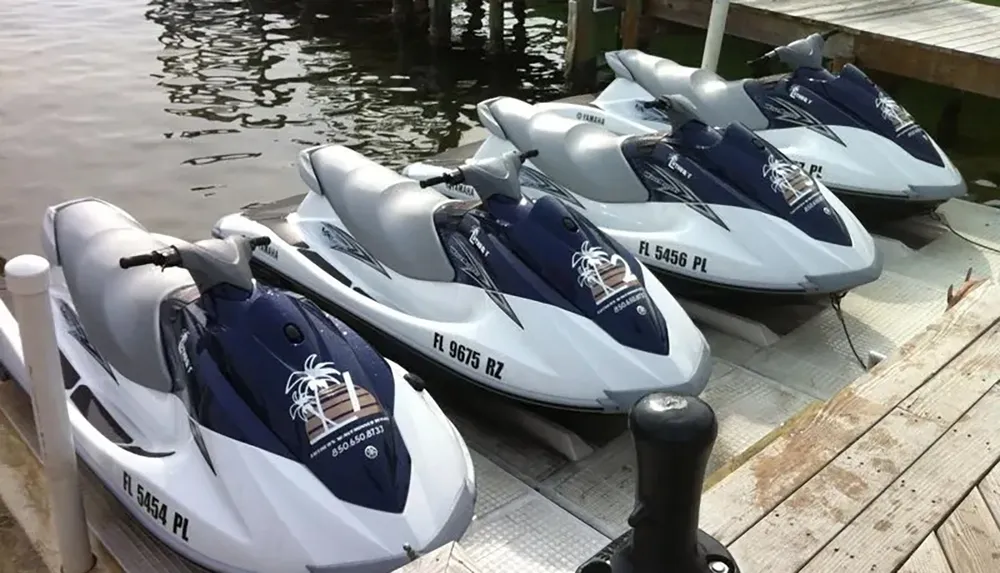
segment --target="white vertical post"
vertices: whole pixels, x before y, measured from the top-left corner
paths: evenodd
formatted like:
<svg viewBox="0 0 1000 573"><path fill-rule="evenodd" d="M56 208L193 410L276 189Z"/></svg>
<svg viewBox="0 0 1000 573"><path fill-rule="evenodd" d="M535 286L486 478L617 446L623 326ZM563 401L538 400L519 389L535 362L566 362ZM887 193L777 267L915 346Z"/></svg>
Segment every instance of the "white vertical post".
<svg viewBox="0 0 1000 573"><path fill-rule="evenodd" d="M714 72L716 71L724 37L729 5L729 0L713 0L712 4L703 53L701 68Z"/></svg>
<svg viewBox="0 0 1000 573"><path fill-rule="evenodd" d="M64 386L62 381L60 357L49 298L50 265L46 259L35 255L21 255L9 261L5 267L8 290L13 294L15 315L18 321L25 364L31 387L33 407L51 505L51 517L57 538L63 573L85 573L93 568L95 560L90 543L77 470L77 461Z"/></svg>

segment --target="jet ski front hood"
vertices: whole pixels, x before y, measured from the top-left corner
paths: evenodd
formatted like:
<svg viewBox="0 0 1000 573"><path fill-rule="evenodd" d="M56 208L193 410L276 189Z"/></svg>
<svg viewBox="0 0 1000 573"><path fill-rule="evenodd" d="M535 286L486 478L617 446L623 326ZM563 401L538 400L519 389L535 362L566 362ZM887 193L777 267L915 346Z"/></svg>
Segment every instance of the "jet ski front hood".
<svg viewBox="0 0 1000 573"><path fill-rule="evenodd" d="M817 153L811 158L799 157L827 167L825 177L833 187L850 192L894 191L911 200L926 200L941 201L964 195L967 190L961 174L934 140L916 121L910 113L855 66L848 63L836 76L824 70L801 69L794 72L789 81L789 94L795 98L797 105L805 105L821 121L827 124L820 129L840 144L840 149L834 148L832 153ZM855 174L869 176L871 184L866 185L864 176L858 181Z"/></svg>
<svg viewBox="0 0 1000 573"><path fill-rule="evenodd" d="M500 282L514 282L513 276L524 285L536 284L530 290L536 297L579 314L594 322L618 343L630 348L663 355L671 353L667 322L648 296L643 275L637 272L639 265L632 255L587 220L567 208L563 203L551 196L544 196L533 202L523 200L516 204L491 200L490 213L504 222L472 228L467 235L470 245L478 250L486 266ZM454 241L449 241L449 249L459 268L468 268L470 256L461 256ZM545 286L536 283L539 278Z"/></svg>
<svg viewBox="0 0 1000 573"><path fill-rule="evenodd" d="M944 157L925 130L917 123L910 113L879 87L858 68L852 64L847 64L833 81L812 83L810 87L866 127L897 144L915 158L939 167L945 167Z"/></svg>
<svg viewBox="0 0 1000 573"><path fill-rule="evenodd" d="M810 238L821 242L848 247L852 246L852 237L837 208L826 196L824 188L774 146L762 139L740 124L732 124L720 133L696 120L679 127L674 135L665 137L661 135L637 136L626 140L624 152L647 187L658 188L664 186L681 187L688 200L710 205L722 205L756 210L787 221ZM683 185L670 184L679 180ZM726 221L718 221L723 227Z"/></svg>
<svg viewBox="0 0 1000 573"><path fill-rule="evenodd" d="M225 327L202 339L216 365L257 420L233 420L245 434L269 431L287 450L287 455L303 464L341 501L389 513L401 513L407 504L411 475L411 456L393 417L396 399L394 378L390 365L355 333L325 314L309 300L278 290L259 286L250 301L235 308L219 303L216 311Z"/></svg>

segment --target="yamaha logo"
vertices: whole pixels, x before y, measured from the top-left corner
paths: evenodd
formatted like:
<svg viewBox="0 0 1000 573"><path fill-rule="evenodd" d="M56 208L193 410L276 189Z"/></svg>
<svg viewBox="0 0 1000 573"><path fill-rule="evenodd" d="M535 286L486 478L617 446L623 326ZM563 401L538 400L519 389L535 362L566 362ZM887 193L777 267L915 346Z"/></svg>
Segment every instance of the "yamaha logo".
<svg viewBox="0 0 1000 573"><path fill-rule="evenodd" d="M576 113L576 119L598 124L603 125L605 124L605 119L599 116L581 112Z"/></svg>

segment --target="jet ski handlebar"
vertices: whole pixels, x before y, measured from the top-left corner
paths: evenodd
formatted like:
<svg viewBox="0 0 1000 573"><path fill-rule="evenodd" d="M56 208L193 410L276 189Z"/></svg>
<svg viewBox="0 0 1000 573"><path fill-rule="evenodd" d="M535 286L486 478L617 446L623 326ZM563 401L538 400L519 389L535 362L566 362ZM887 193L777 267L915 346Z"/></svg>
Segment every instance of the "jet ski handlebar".
<svg viewBox="0 0 1000 573"><path fill-rule="evenodd" d="M119 266L124 269L153 264L164 268L180 266L182 262L180 250L174 246L164 248L141 254L119 258ZM240 237L236 240L244 241L251 250L258 247L268 245L271 241L270 237L264 236L259 237Z"/></svg>
<svg viewBox="0 0 1000 573"><path fill-rule="evenodd" d="M747 61L747 65L755 65L776 58L793 68L804 67L821 67L823 48L826 40L841 32L835 28L822 33L814 33L809 36L795 40L785 45L777 47L756 58Z"/></svg>
<svg viewBox="0 0 1000 573"><path fill-rule="evenodd" d="M462 167L448 172L441 175L419 181L419 187L426 188L443 183L448 184L456 184L465 182L465 172ZM517 155L518 162L522 164L528 159L538 155L538 150L530 150Z"/></svg>

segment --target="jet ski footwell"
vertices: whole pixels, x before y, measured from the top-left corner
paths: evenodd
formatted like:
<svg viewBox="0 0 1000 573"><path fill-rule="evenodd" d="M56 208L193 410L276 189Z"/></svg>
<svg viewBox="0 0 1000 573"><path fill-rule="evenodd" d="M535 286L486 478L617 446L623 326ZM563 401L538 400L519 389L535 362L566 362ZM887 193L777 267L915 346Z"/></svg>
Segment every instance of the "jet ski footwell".
<svg viewBox="0 0 1000 573"><path fill-rule="evenodd" d="M479 489L475 521L461 542L482 573L507 573L512 562L525 573L543 570L571 573L577 565L623 531L633 503L631 448L627 435L601 440L587 437L595 452L576 465L516 432L498 431L460 406L452 415L473 451ZM831 397L862 373L851 356L835 316L829 308L807 313L797 326L765 347L707 328L715 356L713 378L703 396L718 412L721 432L708 471L725 467L802 410ZM994 276L1000 268L1000 257L925 223L909 222L903 240L917 246L915 236L934 239L918 249L893 239L877 239L887 262L884 277L849 294L842 304L855 345L863 352L872 349L887 354L941 318L948 284L959 282L970 265L975 276ZM91 525L96 535L126 572L149 571L153 562L157 571L186 572L199 570L146 535L82 464L82 481ZM996 219L996 209L954 200L939 210L958 232L978 242L1000 248L1000 230L990 224ZM16 384L0 384L0 409L12 423L0 429L4 438L23 437L38 452L29 398ZM581 418L563 423L584 432ZM719 520L708 504L703 520ZM30 472L34 464L26 463L15 471Z"/></svg>

